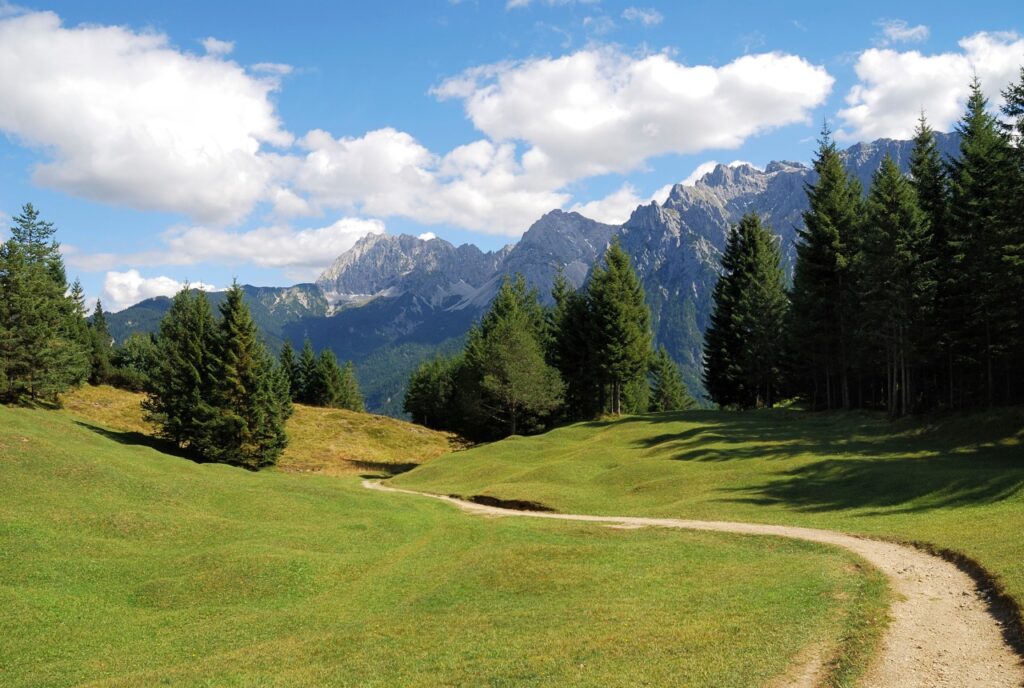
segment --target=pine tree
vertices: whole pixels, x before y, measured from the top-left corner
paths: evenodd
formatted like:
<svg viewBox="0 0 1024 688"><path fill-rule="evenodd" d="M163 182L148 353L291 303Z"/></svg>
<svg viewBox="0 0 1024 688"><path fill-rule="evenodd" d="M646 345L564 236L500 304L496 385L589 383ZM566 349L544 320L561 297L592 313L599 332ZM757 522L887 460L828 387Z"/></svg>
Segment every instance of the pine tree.
<svg viewBox="0 0 1024 688"><path fill-rule="evenodd" d="M356 375L353 363L348 360L342 370L342 377L339 397L335 405L341 408L361 413L366 411L363 398Z"/></svg>
<svg viewBox="0 0 1024 688"><path fill-rule="evenodd" d="M214 339L216 354L213 361L212 387L209 404L213 413L201 426L197 441L200 452L209 460L240 465L254 470L274 464L287 443L285 428L287 399L273 360L260 340L258 330L245 303L243 289L236 281L227 292L225 300L220 307L221 318Z"/></svg>
<svg viewBox="0 0 1024 688"><path fill-rule="evenodd" d="M930 395L936 402L943 389L951 407L953 402L952 345L951 334L957 328L949 319L949 280L953 273L952 260L948 239L949 205L948 179L945 166L938 149L934 133L923 113L917 125L910 164L911 183L914 189L927 236L927 253L922 257L931 270L928 280L934 283L933 302L929 307L931 318L923 324L928 331L924 336L932 343L927 352L929 358L933 381L922 380L922 384L931 386Z"/></svg>
<svg viewBox="0 0 1024 688"><path fill-rule="evenodd" d="M823 130L814 166L817 180L806 188L810 208L804 215L804 228L798 231L797 255L792 293L792 346L803 354L800 358L806 362L806 370L793 371L804 376L804 392L814 407L851 407L851 379L856 353L855 326L858 307L856 301L857 286L856 259L859 248L859 227L862 215L861 188L857 180L848 176L827 125Z"/></svg>
<svg viewBox="0 0 1024 688"><path fill-rule="evenodd" d="M591 313L594 360L600 380L610 388L610 411L615 414L622 414L622 393L626 384L646 371L651 349L650 313L645 300L643 288L617 238L611 242L604 256L604 265L598 265L593 270L588 289L588 299Z"/></svg>
<svg viewBox="0 0 1024 688"><path fill-rule="evenodd" d="M697 404L689 393L682 379L679 369L664 347L659 347L651 361L650 372L652 380L649 410L653 412L681 411L693 408Z"/></svg>
<svg viewBox="0 0 1024 688"><path fill-rule="evenodd" d="M148 398L142 403L147 419L159 426L159 434L183 448L188 448L198 454L203 447L197 440L202 434L201 429L210 421L213 414L212 400L215 370L219 363L217 359L216 326L206 295L202 291L193 292L187 285L173 297L170 308L160 323L145 389Z"/></svg>
<svg viewBox="0 0 1024 688"><path fill-rule="evenodd" d="M82 339L84 324L77 300L82 294L67 296L68 286L58 243L53 240L55 229L52 223L42 221L37 210L30 204L26 204L11 226L11 237L0 250L0 297L4 322L2 329L5 381L0 387L4 397L10 400L26 397L57 402L59 392L84 381L88 373L88 353Z"/></svg>
<svg viewBox="0 0 1024 688"><path fill-rule="evenodd" d="M317 357L308 337L303 343L296 370L296 387L293 391L293 399L298 402L312 405L316 403L314 399L317 395Z"/></svg>
<svg viewBox="0 0 1024 688"><path fill-rule="evenodd" d="M333 407L338 406L343 393L344 380L342 371L332 350L326 349L319 354L308 390L309 398L308 404L324 407Z"/></svg>
<svg viewBox="0 0 1024 688"><path fill-rule="evenodd" d="M885 353L886 366L885 377L886 405L891 415L905 415L913 410L915 385L929 345L926 323L931 320L935 286L929 248L930 234L912 184L904 177L891 157L887 156L874 176L868 199L863 248L867 273L864 281L862 322L866 332L879 342Z"/></svg>
<svg viewBox="0 0 1024 688"><path fill-rule="evenodd" d="M284 377L284 380L287 385L288 393L290 399L295 401L300 393L299 369L292 346L289 341L285 341L279 355L278 364Z"/></svg>
<svg viewBox="0 0 1024 688"><path fill-rule="evenodd" d="M721 406L738 406L744 408L775 404L780 388L788 302L785 291L780 249L770 230L762 225L758 216L752 213L744 216L730 234L722 261L722 275L713 293L714 307L711 325L705 337L705 384L713 400Z"/></svg>
<svg viewBox="0 0 1024 688"><path fill-rule="evenodd" d="M90 383L96 385L108 383L113 375L113 368L111 362L111 358L113 351L112 340L102 306L101 301L97 300L89 330L89 340L91 352L90 361L91 370L89 379Z"/></svg>
<svg viewBox="0 0 1024 688"><path fill-rule="evenodd" d="M1006 183L1011 179L1012 161L1009 145L996 120L989 112L979 81L975 77L964 117L956 127L961 136L959 158L950 164L951 191L949 244L952 257L952 278L949 286L951 322L959 324L953 335L960 344L955 353L968 374L972 371L977 374L973 386L970 379L965 380L966 393L970 398L973 387L980 393L977 398L990 407L996 402L996 374L1008 349L1014 315L1011 305L1018 302L1019 295L1013 292L1013 278L1008 262L1004 260L1010 229L1007 225L1012 192Z"/></svg>

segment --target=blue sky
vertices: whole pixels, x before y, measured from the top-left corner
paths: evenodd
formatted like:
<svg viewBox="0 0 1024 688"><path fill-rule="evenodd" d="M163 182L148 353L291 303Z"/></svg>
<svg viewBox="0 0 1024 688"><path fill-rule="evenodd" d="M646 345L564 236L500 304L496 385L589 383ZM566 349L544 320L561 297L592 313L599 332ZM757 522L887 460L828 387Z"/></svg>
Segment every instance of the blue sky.
<svg viewBox="0 0 1024 688"><path fill-rule="evenodd" d="M635 205L663 197L667 185L685 180L710 161L810 160L822 120L829 119L842 142L908 134L921 107L939 128L948 129L958 116L970 74L977 73L994 102L1024 62L1022 14L1013 3L896 3L632 2L549 0L371 3L249 2L243 11L225 3L62 2L18 7L0 2L0 207L2 225L28 200L58 225L70 276L79 276L88 294L115 308L175 289L184 281L222 288L233 279L274 286L309 280L367 231L426 233L491 249L513 241L546 209L575 208L599 220L623 222Z"/></svg>

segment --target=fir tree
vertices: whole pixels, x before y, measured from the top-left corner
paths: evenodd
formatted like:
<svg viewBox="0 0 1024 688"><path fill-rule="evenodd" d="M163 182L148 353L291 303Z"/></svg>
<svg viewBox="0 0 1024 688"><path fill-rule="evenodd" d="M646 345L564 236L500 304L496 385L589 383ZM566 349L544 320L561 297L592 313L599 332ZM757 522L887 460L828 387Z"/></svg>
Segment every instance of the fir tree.
<svg viewBox="0 0 1024 688"><path fill-rule="evenodd" d="M348 360L342 370L342 375L340 393L335 405L340 408L362 413L366 411L363 398L356 375L354 366L352 362Z"/></svg>
<svg viewBox="0 0 1024 688"><path fill-rule="evenodd" d="M556 276L552 293L555 304L548 317L549 329L549 341L548 362L558 370L565 385L565 415L568 420L580 420L593 417L601 412L600 395L601 385L593 358L593 344L589 303L585 295L573 290L560 271Z"/></svg>
<svg viewBox="0 0 1024 688"><path fill-rule="evenodd" d="M90 383L96 385L108 383L113 375L113 370L111 359L113 351L112 340L102 306L101 301L97 299L89 330L89 341L91 353L90 359L91 369L89 379Z"/></svg>
<svg viewBox="0 0 1024 688"><path fill-rule="evenodd" d="M697 404L689 393L682 379L679 369L664 347L659 347L651 361L650 372L652 380L649 410L653 412L681 411L691 409Z"/></svg>
<svg viewBox="0 0 1024 688"><path fill-rule="evenodd" d="M343 394L344 379L342 371L332 350L326 349L319 354L308 391L310 404L323 407L336 407Z"/></svg>
<svg viewBox="0 0 1024 688"><path fill-rule="evenodd" d="M798 231L797 255L792 293L792 314L791 331L794 339L793 346L804 353L805 369L795 372L804 376L804 392L814 407L851 407L851 376L855 353L855 336L857 279L855 262L859 247L859 227L862 215L861 188L857 180L848 176L827 125L823 130L814 164L817 180L806 188L810 208L804 215L804 228Z"/></svg>
<svg viewBox="0 0 1024 688"><path fill-rule="evenodd" d="M975 77L964 117L956 127L961 136L959 158L950 164L951 191L949 244L952 258L952 280L949 286L951 323L960 325L952 334L961 345L955 352L968 373L975 371L980 384L966 385L978 390L985 405L992 406L996 399L996 375L1001 359L1007 352L1008 340L1015 317L1010 305L1018 303L1008 263L1004 259L1010 232L1006 222L1013 193L1006 183L1011 177L1012 162L1008 143L994 117L990 114L979 82Z"/></svg>
<svg viewBox="0 0 1024 688"><path fill-rule="evenodd" d="M278 362L282 374L288 390L288 395L291 400L295 401L300 393L300 387L298 363L295 358L294 350L290 342L285 341L280 352Z"/></svg>
<svg viewBox="0 0 1024 688"><path fill-rule="evenodd" d="M317 395L317 357L308 337L303 343L296 370L296 387L293 391L293 399L304 404L316 404L314 400Z"/></svg>
<svg viewBox="0 0 1024 688"><path fill-rule="evenodd" d="M930 259L928 224L919 208L913 185L902 175L894 160L887 156L874 176L866 207L867 212L863 246L866 275L864 282L862 322L866 332L880 343L885 353L886 369L885 375L886 405L891 415L902 415L911 412L914 401L914 388L929 342L925 324L930 321L935 287Z"/></svg>
<svg viewBox="0 0 1024 688"><path fill-rule="evenodd" d="M722 274L714 291L714 310L711 324L705 338L705 384L713 400L721 406L753 407L774 405L779 393L788 302L785 291L780 252L775 238L755 214L746 214L731 232L722 261Z"/></svg>
<svg viewBox="0 0 1024 688"><path fill-rule="evenodd" d="M651 347L650 313L645 301L643 288L617 238L611 242L604 256L604 265L594 267L588 289L594 362L600 380L610 388L610 411L615 414L622 413L622 395L624 386L647 370Z"/></svg>
<svg viewBox="0 0 1024 688"><path fill-rule="evenodd" d="M210 417L204 420L197 438L199 451L209 460L240 465L254 470L274 464L287 443L285 424L288 400L272 359L260 340L257 328L245 303L242 287L236 281L227 292L225 300L220 307L221 318L214 339L216 354L212 362L213 374L209 405L212 410Z"/></svg>
<svg viewBox="0 0 1024 688"><path fill-rule="evenodd" d="M216 351L216 325L206 295L200 291L193 292L187 285L174 296L170 308L160 323L146 385L147 399L142 403L147 419L156 424L160 434L180 447L189 448L197 453L203 448L198 440L201 430L214 414L211 402L215 369L219 364Z"/></svg>

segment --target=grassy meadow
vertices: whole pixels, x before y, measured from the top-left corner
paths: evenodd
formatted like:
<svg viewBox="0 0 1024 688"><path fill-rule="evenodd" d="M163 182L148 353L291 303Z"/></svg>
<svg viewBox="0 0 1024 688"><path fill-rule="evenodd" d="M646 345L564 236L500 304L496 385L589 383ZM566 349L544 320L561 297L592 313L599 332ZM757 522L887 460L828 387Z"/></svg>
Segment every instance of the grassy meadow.
<svg viewBox="0 0 1024 688"><path fill-rule="evenodd" d="M814 414L783 410L744 412L693 411L578 424L532 438L517 437L442 458L392 480L397 486L428 491L535 501L560 511L600 514L660 516L759 522L819 527L906 541L915 541L963 553L985 567L1020 605L1024 598L1024 411L1018 407L990 413L893 422L879 415L860 413Z"/></svg>
<svg viewBox="0 0 1024 688"><path fill-rule="evenodd" d="M361 489L358 477L272 470L255 473L222 465L198 464L162 451L141 428L113 427L113 418L129 424L128 406L78 398L61 411L0 407L0 638L0 684L7 686L441 686L752 686L781 680L797 658L820 652L831 658L832 684L845 686L869 658L888 600L884 582L849 554L811 544L778 539L469 516L435 501ZM93 404L90 418L81 415L80 403ZM383 464L396 459L382 448Z"/></svg>

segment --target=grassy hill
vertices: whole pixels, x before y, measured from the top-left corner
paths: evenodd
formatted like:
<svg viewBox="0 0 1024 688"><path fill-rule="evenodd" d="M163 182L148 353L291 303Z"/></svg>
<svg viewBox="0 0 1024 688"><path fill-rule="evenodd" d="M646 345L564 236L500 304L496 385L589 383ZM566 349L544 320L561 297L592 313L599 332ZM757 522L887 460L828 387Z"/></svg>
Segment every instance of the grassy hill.
<svg viewBox="0 0 1024 688"><path fill-rule="evenodd" d="M812 526L922 543L962 553L984 566L1021 606L1024 595L1024 409L1010 409L986 414L895 422L870 414L814 414L781 410L745 413L701 411L624 418L619 420L579 424L536 437L518 437L445 457L392 480L398 486L447 494L482 495L539 502L560 511L733 520Z"/></svg>
<svg viewBox="0 0 1024 688"><path fill-rule="evenodd" d="M289 444L278 463L278 470L293 472L313 472L333 475L362 474L392 475L451 451L462 446L456 437L388 417L336 409L319 408L297 404L287 426ZM156 430L144 420L140 404L145 396L105 386L85 386L65 394L62 399L65 408L79 417L106 429L127 433L139 441L145 441Z"/></svg>
<svg viewBox="0 0 1024 688"><path fill-rule="evenodd" d="M269 471L254 473L221 465L199 464L160 452L139 430L116 430L91 418L130 420L124 409L75 396L64 411L0 407L0 629L0 681L6 686L153 686L302 686L630 686L641 685L750 686L784 674L796 657L822 647L831 657L834 680L843 684L866 658L887 600L883 583L848 554L802 542L690 532L614 529L595 525L475 518L430 500L363 490L356 478ZM79 414L92 403L89 419Z"/></svg>

